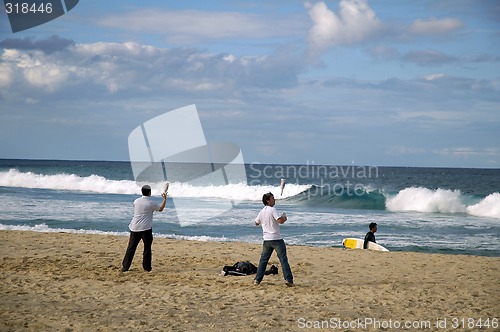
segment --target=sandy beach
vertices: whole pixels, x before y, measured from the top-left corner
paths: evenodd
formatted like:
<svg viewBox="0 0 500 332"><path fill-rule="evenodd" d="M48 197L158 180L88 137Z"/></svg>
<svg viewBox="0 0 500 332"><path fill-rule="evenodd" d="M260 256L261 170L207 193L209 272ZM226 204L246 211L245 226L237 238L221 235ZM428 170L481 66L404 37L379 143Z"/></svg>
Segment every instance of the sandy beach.
<svg viewBox="0 0 500 332"><path fill-rule="evenodd" d="M222 266L248 260L257 265L261 249L261 244L202 242L155 238L153 245L153 271L149 273L142 271L142 244L140 244L130 272L120 273L121 261L129 238L116 236L8 231L0 231L1 283L0 331L187 331L288 331L314 329L335 330L476 330L479 324L489 324L492 331L500 315L500 259L474 256L387 252L299 246L288 246L288 255L295 278L295 287L286 287L280 268L279 275L266 276L260 286L252 285L253 277L219 276ZM269 264L280 264L274 253Z"/></svg>

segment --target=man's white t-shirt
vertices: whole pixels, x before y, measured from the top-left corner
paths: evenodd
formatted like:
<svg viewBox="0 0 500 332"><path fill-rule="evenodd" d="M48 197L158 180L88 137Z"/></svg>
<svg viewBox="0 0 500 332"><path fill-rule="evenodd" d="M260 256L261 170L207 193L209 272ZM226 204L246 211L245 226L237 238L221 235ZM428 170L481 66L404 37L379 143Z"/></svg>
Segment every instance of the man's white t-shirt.
<svg viewBox="0 0 500 332"><path fill-rule="evenodd" d="M153 212L159 210L159 205L148 196L143 196L134 200L134 215L129 226L129 229L134 232L144 231L148 230L152 228L153 220Z"/></svg>
<svg viewBox="0 0 500 332"><path fill-rule="evenodd" d="M281 240L282 238L280 234L280 228L279 224L276 220L280 217L275 207L265 206L259 213L255 220L256 223L261 225L263 232L263 241L270 240Z"/></svg>

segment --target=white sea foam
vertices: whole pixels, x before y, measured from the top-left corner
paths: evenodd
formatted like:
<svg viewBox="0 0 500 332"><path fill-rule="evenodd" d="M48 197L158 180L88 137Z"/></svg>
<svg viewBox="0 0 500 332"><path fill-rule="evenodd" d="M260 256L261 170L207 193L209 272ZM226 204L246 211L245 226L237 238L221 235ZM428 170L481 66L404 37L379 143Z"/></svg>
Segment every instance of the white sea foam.
<svg viewBox="0 0 500 332"><path fill-rule="evenodd" d="M63 174L49 175L37 174L30 172L21 172L15 169L11 169L7 172L0 172L0 186L42 189L80 191L100 193L121 194L136 194L140 192L140 188L136 182L125 180L109 180L101 176L95 175L91 175L86 177L82 177L72 174Z"/></svg>
<svg viewBox="0 0 500 332"><path fill-rule="evenodd" d="M130 232L110 232L95 230L74 229L56 228L50 228L47 224L41 223L43 224L38 224L34 226L22 225L12 225L0 224L0 230L15 231L28 231L50 233L65 233L86 234L94 234L109 235L124 236L128 236Z"/></svg>
<svg viewBox="0 0 500 332"><path fill-rule="evenodd" d="M467 213L477 216L486 217L496 218L500 219L500 193L496 192L489 195L477 204L473 205L467 207Z"/></svg>
<svg viewBox="0 0 500 332"><path fill-rule="evenodd" d="M461 200L461 192L458 190L447 190L443 189L431 190L427 188L416 187L402 189L396 196L387 198L386 201L386 208L390 211L407 211L428 212L455 213L466 212L466 207Z"/></svg>
<svg viewBox="0 0 500 332"><path fill-rule="evenodd" d="M95 230L74 229L58 228L51 228L45 224L41 223L34 226L22 225L10 225L0 224L0 230L5 231L29 231L47 233L61 233L84 234L111 235L118 236L129 236L130 232L110 232ZM222 237L200 236L191 236L171 234L162 234L156 233L153 235L157 238L169 238L173 239L194 241L207 242L228 242L239 241L236 239L229 239L223 236Z"/></svg>
<svg viewBox="0 0 500 332"><path fill-rule="evenodd" d="M386 206L387 210L395 212L406 211L410 211L436 213L469 213L467 214L483 217L500 218L500 193L495 193L491 194L476 204L468 206L464 203L464 198L460 190L437 189L433 190L426 188L418 187L404 188L396 196L386 198Z"/></svg>
<svg viewBox="0 0 500 332"><path fill-rule="evenodd" d="M111 194L140 194L140 184L134 181L128 180L111 180L101 176L93 175L83 177L72 174L63 174L49 175L37 174L30 172L21 172L15 169L12 169L6 172L0 172L0 186L41 189L77 191ZM180 183L176 182L170 184L169 191L169 195L173 197L208 198L219 198L238 201L259 201L264 193L270 191L275 193L277 199L291 197L296 195L308 189L310 186L306 185L288 184L285 188L283 196L278 196L281 191L278 183L276 186L249 186L243 183L236 184L220 185L194 186L188 183ZM152 195L160 195L164 188L164 182L152 183Z"/></svg>

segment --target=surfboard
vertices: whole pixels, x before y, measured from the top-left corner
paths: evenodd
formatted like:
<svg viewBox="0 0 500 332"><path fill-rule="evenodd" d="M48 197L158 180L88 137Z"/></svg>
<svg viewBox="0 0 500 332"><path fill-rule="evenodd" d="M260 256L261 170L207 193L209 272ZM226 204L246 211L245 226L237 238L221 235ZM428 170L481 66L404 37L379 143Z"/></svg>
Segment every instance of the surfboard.
<svg viewBox="0 0 500 332"><path fill-rule="evenodd" d="M344 239L343 239L342 243L345 248L356 249L363 249L364 241L365 240L354 238L346 238ZM383 251L389 251L389 250L382 246L376 243L369 241L368 244L368 249L372 250Z"/></svg>
<svg viewBox="0 0 500 332"><path fill-rule="evenodd" d="M345 248L356 249L363 249L364 240L353 238L345 238L344 240L343 238L342 244L343 244Z"/></svg>
<svg viewBox="0 0 500 332"><path fill-rule="evenodd" d="M384 247L383 246L373 242L369 241L368 244L368 249L372 250L383 251L390 251Z"/></svg>

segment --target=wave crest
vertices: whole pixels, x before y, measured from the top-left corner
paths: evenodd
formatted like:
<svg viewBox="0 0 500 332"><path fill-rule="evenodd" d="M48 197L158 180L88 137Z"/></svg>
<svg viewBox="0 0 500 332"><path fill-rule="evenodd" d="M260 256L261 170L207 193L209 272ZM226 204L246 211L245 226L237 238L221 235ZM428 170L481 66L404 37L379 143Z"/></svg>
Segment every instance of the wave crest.
<svg viewBox="0 0 500 332"><path fill-rule="evenodd" d="M24 188L58 190L78 191L95 193L110 194L131 194L135 195L140 194L140 186L137 182L129 180L110 180L98 175L92 175L84 177L73 174L61 174L49 175L37 174L30 172L21 172L15 169L12 169L7 172L0 172L0 186ZM260 201L264 193L269 192L273 192L276 198L286 198L294 196L308 189L310 185L287 184L284 191L283 196L279 196L281 190L279 186L264 185L260 186L249 186L243 183L220 185L194 186L188 183L181 183L177 182L170 185L169 194L174 197L205 198L215 198L239 201ZM160 195L164 187L164 182L150 183L152 190L152 195Z"/></svg>
<svg viewBox="0 0 500 332"><path fill-rule="evenodd" d="M474 205L467 205L463 202L471 199L463 196L460 190L437 189L433 190L421 187L410 187L402 190L394 196L386 198L386 209L395 212L409 211L433 213L465 213L476 216L500 219L500 193L496 192L489 195Z"/></svg>
<svg viewBox="0 0 500 332"><path fill-rule="evenodd" d="M7 172L0 172L0 186L40 189L65 190L74 191L81 191L98 193L121 194L135 194L140 193L140 188L136 182L127 180L109 180L104 177L97 175L92 175L85 177L78 176L74 174L61 174L49 175L37 174L30 172L21 172L15 169L11 169Z"/></svg>
<svg viewBox="0 0 500 332"><path fill-rule="evenodd" d="M483 217L487 217L496 218L500 219L500 193L496 192L489 195L477 204L473 205L467 207L467 213L477 216Z"/></svg>
<svg viewBox="0 0 500 332"><path fill-rule="evenodd" d="M417 187L411 187L401 190L396 196L387 198L386 203L387 210L392 211L409 211L424 212L447 213L457 213L466 212L467 207L462 203L460 190L450 190L442 189L432 190L427 188Z"/></svg>

